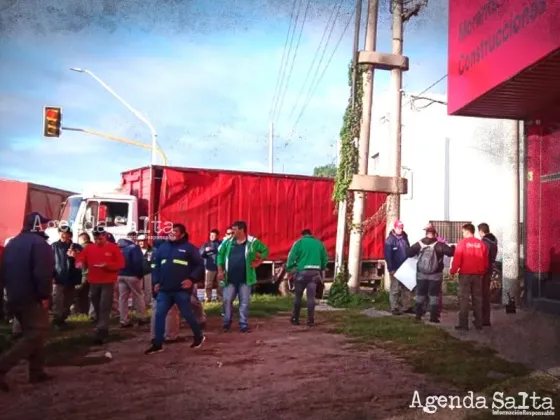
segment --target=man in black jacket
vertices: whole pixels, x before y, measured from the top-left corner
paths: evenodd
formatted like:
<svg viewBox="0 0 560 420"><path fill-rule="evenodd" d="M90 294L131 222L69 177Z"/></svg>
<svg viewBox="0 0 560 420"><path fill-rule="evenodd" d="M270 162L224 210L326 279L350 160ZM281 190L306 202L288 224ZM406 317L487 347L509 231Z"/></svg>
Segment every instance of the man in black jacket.
<svg viewBox="0 0 560 420"><path fill-rule="evenodd" d="M487 247L489 252L489 267L487 273L483 276L482 287L482 322L483 326L491 326L491 306L490 297L491 281L494 264L495 263L498 251L498 240L490 231L489 225L486 223L482 223L478 225L479 236Z"/></svg>
<svg viewBox="0 0 560 420"><path fill-rule="evenodd" d="M408 249L406 254L410 258L419 256L417 267L416 310L416 319L421 320L425 312L425 307L426 299L429 299L430 317L430 322L435 323L440 323L440 311L439 298L442 290L444 261L443 263L444 256L452 257L454 253L454 247L446 244L437 240L437 233L434 227L430 225L425 230L426 236Z"/></svg>
<svg viewBox="0 0 560 420"><path fill-rule="evenodd" d="M37 213L31 213L25 217L24 224L22 231L8 243L3 253L0 278L6 291L8 308L21 325L23 337L0 357L0 389L6 392L10 390L5 380L5 375L23 359L27 359L29 364L29 380L33 383L43 382L53 378L44 372L44 342L49 324L47 311L52 291L52 278L54 270L54 259L52 249L47 242L47 237L44 232L49 220Z"/></svg>
<svg viewBox="0 0 560 420"><path fill-rule="evenodd" d="M205 268L205 289L207 302L212 301L212 293L214 288L216 288L218 302L223 300L222 288L217 280L217 270L216 259L219 247L221 243L219 239L219 232L216 228L211 230L209 240L200 249L200 254L204 260Z"/></svg>
<svg viewBox="0 0 560 420"><path fill-rule="evenodd" d="M75 267L75 259L68 255L70 249L82 251L82 246L72 242L72 232L69 226L61 225L59 228L60 239L52 244L55 264L53 295L53 326L57 329L62 329L67 327L66 321L70 313L71 306L74 302L76 293L76 286L81 285L82 281L82 270Z"/></svg>

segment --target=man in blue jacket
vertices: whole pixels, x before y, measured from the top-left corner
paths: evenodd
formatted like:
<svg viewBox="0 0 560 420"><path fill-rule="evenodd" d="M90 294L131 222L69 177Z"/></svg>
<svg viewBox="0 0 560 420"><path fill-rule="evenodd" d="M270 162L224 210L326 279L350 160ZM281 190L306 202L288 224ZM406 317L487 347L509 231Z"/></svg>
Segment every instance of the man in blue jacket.
<svg viewBox="0 0 560 420"><path fill-rule="evenodd" d="M29 379L31 383L43 382L53 378L44 371L45 352L44 343L49 326L48 315L48 307L52 292L52 278L54 270L54 259L51 246L47 242L48 237L43 233L50 221L37 213L31 213L25 218L22 232L12 239L6 246L2 257L0 279L2 283L0 287L5 287L7 306L9 311L21 325L23 337L19 340L5 353L0 358L0 390L7 392L9 388L5 380L5 375L23 359L27 359L29 363Z"/></svg>
<svg viewBox="0 0 560 420"><path fill-rule="evenodd" d="M125 261L125 267L120 270L118 278L119 311L121 328L128 328L133 326L129 317L129 300L131 296L135 307L140 318L139 325L148 324L146 306L143 291L144 257L141 248L134 241L138 235L134 232L130 232L127 236L127 239L120 239L117 243L121 250Z"/></svg>
<svg viewBox="0 0 560 420"><path fill-rule="evenodd" d="M162 351L165 337L165 325L167 315L172 305L176 304L181 314L188 324L193 332L194 338L191 348L200 348L205 340L204 334L193 313L191 305L191 295L195 285L202 277L204 270L204 264L197 247L189 243L185 226L181 224L174 224L168 241L159 246L153 260L152 273L152 279L156 296L155 336L150 347L144 354L154 354Z"/></svg>
<svg viewBox="0 0 560 420"><path fill-rule="evenodd" d="M410 246L407 235L404 231L404 224L400 221L394 222L394 228L389 234L386 240L384 248L384 255L388 271L391 279L390 286L390 304L393 315L399 315L403 313L414 314L413 304L411 300L410 292L393 275L407 259L407 251Z"/></svg>
<svg viewBox="0 0 560 420"><path fill-rule="evenodd" d="M74 302L76 293L76 287L82 284L82 270L76 268L75 259L68 254L71 249L81 251L82 247L77 244L72 242L72 232L69 226L61 225L59 228L60 239L52 244L55 263L55 269L53 293L53 327L57 329L63 329L67 327L66 321L70 313L71 306Z"/></svg>

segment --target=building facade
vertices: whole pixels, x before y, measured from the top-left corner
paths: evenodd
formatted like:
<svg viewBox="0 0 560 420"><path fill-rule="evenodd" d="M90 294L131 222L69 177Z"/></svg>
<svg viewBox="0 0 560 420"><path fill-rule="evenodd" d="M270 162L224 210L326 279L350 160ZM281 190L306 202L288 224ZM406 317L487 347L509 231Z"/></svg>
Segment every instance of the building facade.
<svg viewBox="0 0 560 420"><path fill-rule="evenodd" d="M523 143L523 187L524 225L523 229L525 297L530 305L547 311L560 313L560 213L558 209L560 200L560 0L452 0L450 4L449 29L448 96L448 113L452 115L515 120L524 122ZM510 143L508 147L513 148L516 144Z"/></svg>

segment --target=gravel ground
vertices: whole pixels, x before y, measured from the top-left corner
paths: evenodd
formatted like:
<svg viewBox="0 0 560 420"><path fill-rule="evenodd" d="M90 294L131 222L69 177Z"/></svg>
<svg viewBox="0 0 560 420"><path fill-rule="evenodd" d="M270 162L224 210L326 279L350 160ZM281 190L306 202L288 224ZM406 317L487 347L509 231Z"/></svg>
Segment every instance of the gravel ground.
<svg viewBox="0 0 560 420"><path fill-rule="evenodd" d="M319 325L312 330L290 326L286 317L254 322L252 334L218 333L217 320L211 320L207 341L202 349L190 350L186 342L167 346L164 352L150 356L142 355L150 336L146 332L128 341L109 344L107 348L97 350L97 355L110 351L113 357L108 363L92 366L68 366L50 369L56 378L52 383L35 386L27 385L24 365L8 377L14 388L10 394L0 394L1 418L5 420L106 419L156 420L169 418L207 420L230 419L270 419L301 420L419 418L426 416L407 408L416 389L424 395L448 394L449 388L414 372L404 363L381 349L352 345L345 337L327 332L328 326Z"/></svg>

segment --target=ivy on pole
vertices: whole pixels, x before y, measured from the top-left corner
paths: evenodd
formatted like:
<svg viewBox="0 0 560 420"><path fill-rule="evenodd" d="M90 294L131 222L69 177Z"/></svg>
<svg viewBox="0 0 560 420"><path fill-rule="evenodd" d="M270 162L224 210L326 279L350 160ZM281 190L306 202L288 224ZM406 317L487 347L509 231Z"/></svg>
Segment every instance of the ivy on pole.
<svg viewBox="0 0 560 420"><path fill-rule="evenodd" d="M338 202L347 200L348 188L352 180L353 175L358 172L358 148L354 141L355 138L359 138L361 125L363 86L362 82L365 66L359 66L357 73L355 100L354 108L352 105L352 100L350 97L343 120L343 125L340 132L340 159L335 180L335 185L333 193L333 201ZM349 86L352 86L352 72L353 68L351 63L349 67Z"/></svg>

